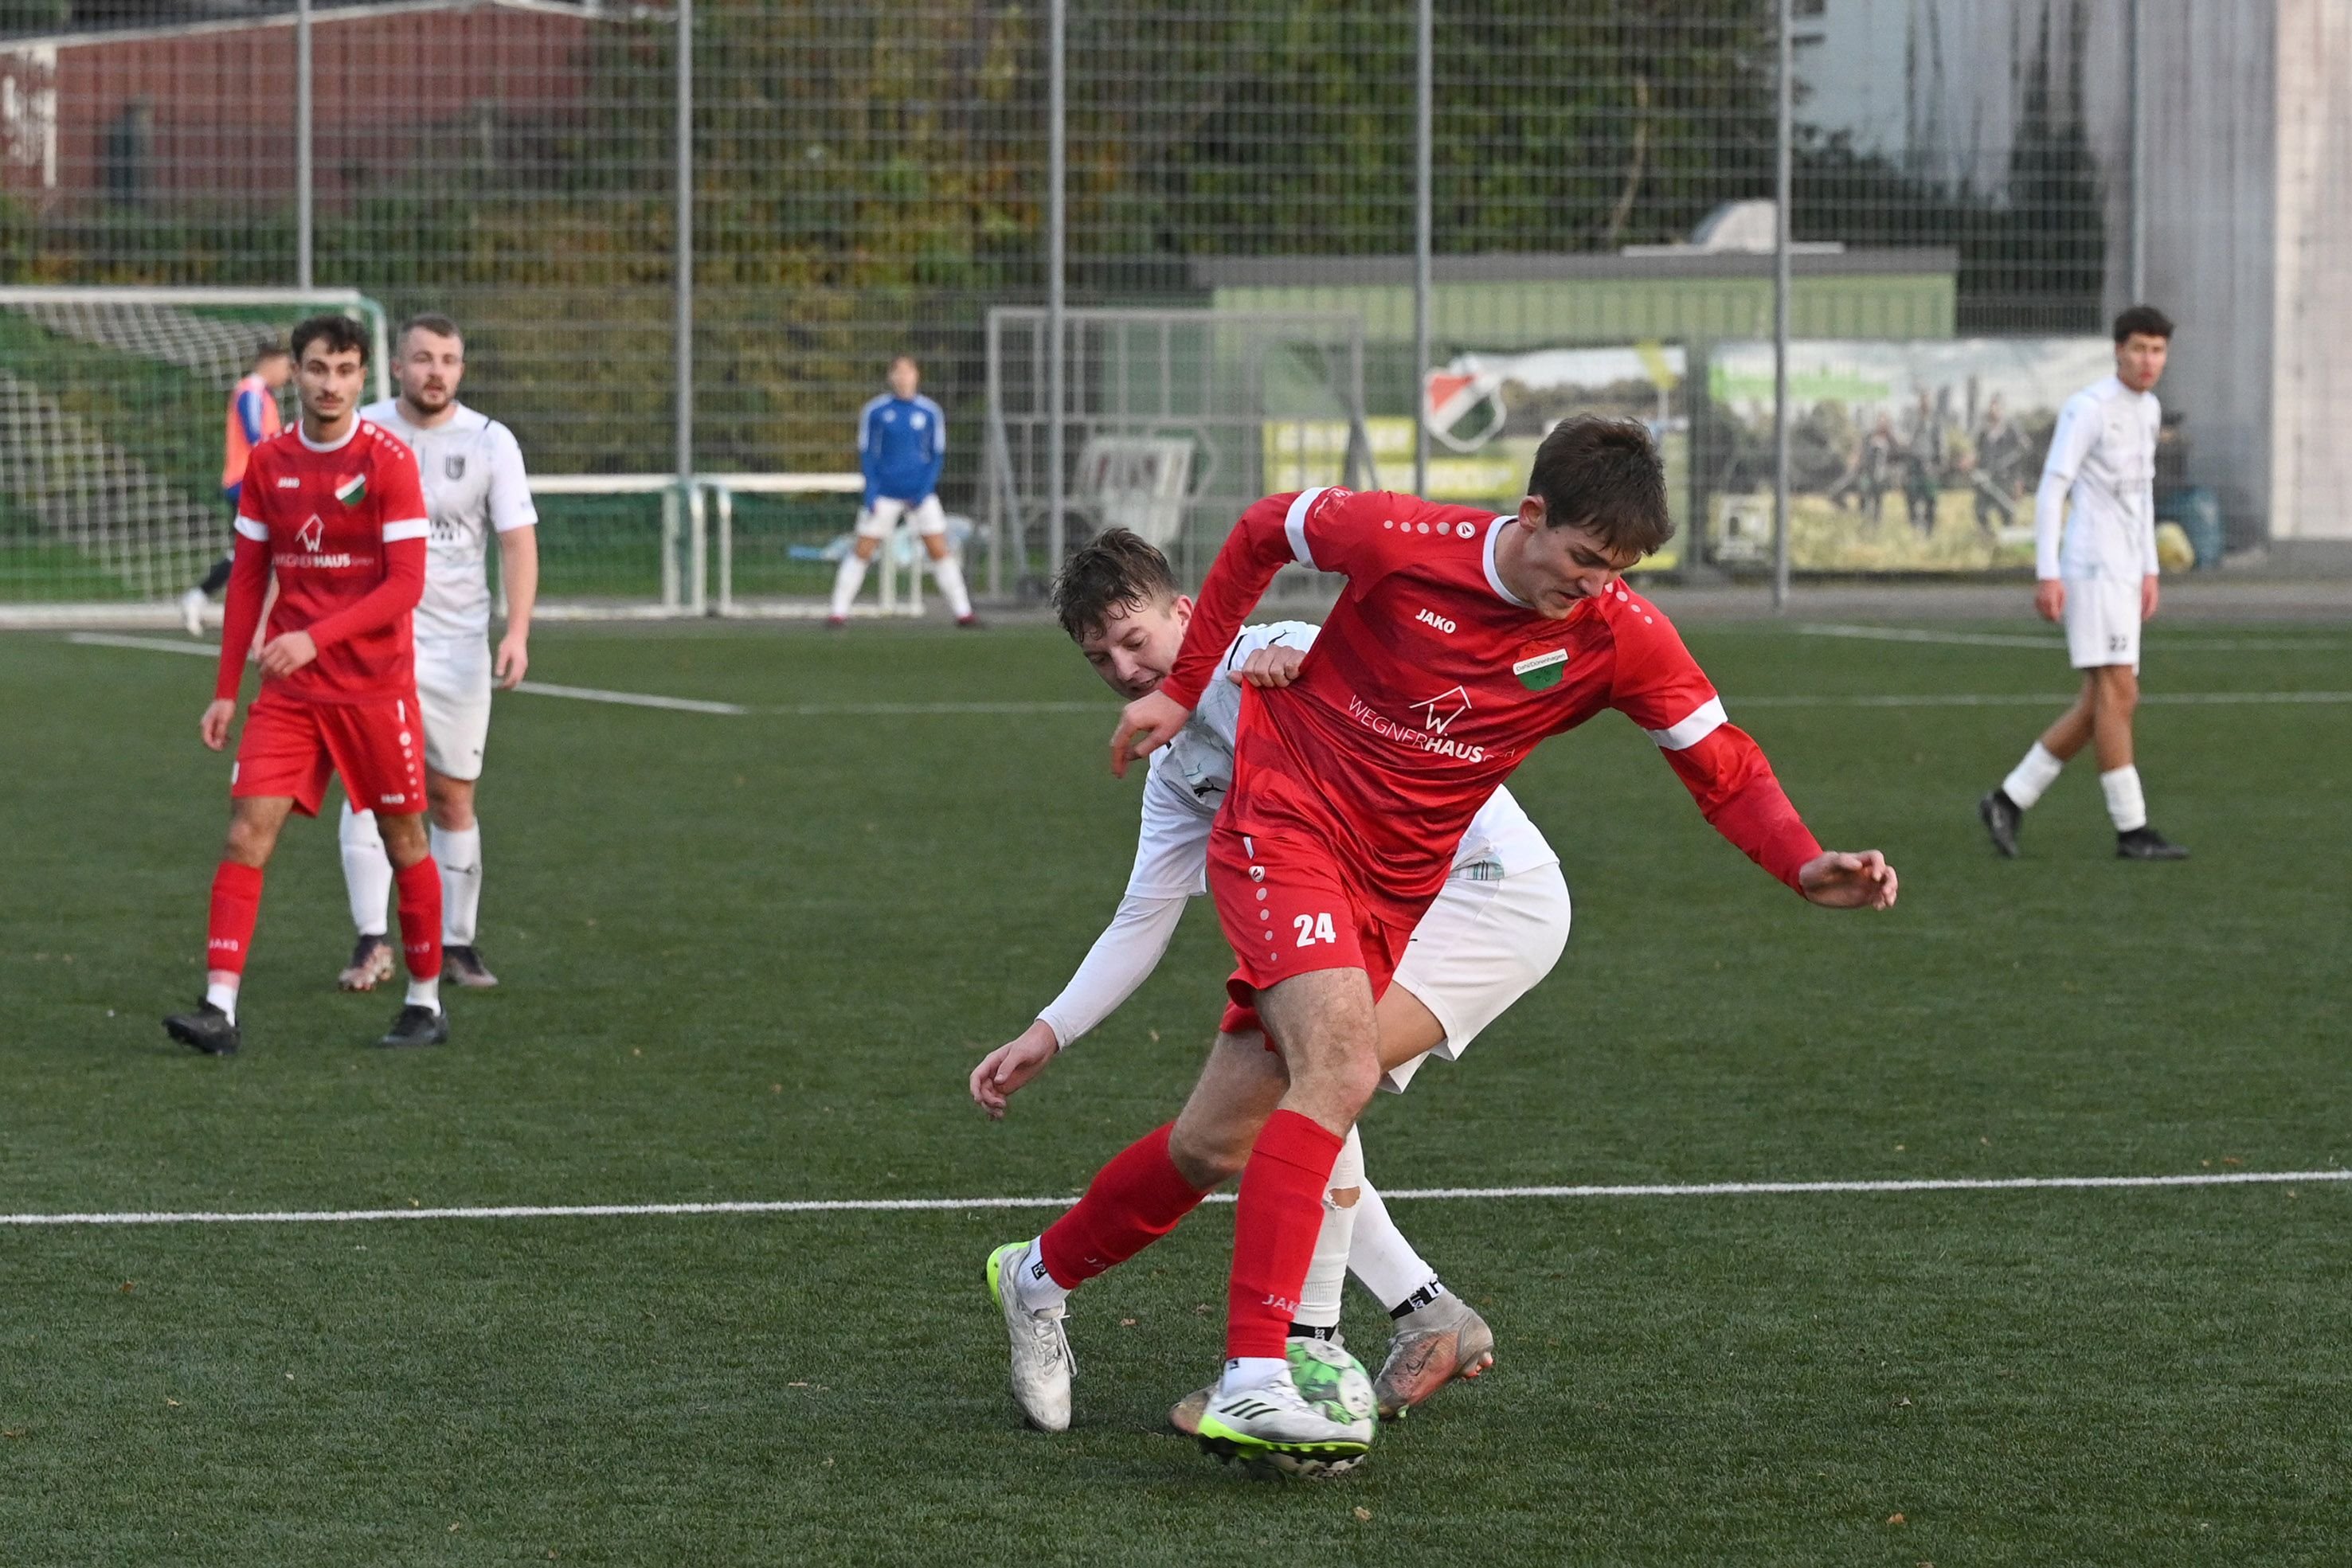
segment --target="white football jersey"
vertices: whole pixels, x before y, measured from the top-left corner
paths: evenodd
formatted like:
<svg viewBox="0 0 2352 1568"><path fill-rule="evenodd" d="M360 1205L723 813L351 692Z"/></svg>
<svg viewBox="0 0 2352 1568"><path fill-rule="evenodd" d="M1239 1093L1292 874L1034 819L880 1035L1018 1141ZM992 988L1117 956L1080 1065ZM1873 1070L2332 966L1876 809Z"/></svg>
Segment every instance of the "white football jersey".
<svg viewBox="0 0 2352 1568"><path fill-rule="evenodd" d="M492 606L486 562L490 536L535 525L538 520L519 445L508 427L460 403L447 421L430 429L415 426L403 418L397 398L369 405L361 413L410 446L418 459L430 523L425 588L414 617L417 638L482 638L487 634Z"/></svg>
<svg viewBox="0 0 2352 1568"><path fill-rule="evenodd" d="M1212 824L1231 784L1242 688L1226 677L1252 653L1266 646L1310 647L1318 629L1309 622L1285 622L1244 627L1177 738L1150 756L1137 854L1127 892L1139 897L1184 897L1204 893L1208 840ZM1453 866L1453 876L1499 877L1558 862L1558 856L1506 789L1497 788L1464 832Z"/></svg>
<svg viewBox="0 0 2352 1568"><path fill-rule="evenodd" d="M2161 406L2154 393L2133 392L2113 375L2070 397L2062 408L2044 466L2044 481L2063 480L2070 486L2061 538L2058 519L2037 517L2037 575L2042 578L2137 578L2156 574L2152 486Z"/></svg>

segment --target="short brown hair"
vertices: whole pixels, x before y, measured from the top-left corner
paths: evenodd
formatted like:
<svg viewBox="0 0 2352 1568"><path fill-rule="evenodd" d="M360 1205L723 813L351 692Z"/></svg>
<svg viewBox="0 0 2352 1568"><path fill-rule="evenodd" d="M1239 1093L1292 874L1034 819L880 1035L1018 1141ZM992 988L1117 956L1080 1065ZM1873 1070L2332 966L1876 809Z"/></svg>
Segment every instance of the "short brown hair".
<svg viewBox="0 0 2352 1568"><path fill-rule="evenodd" d="M1174 599L1180 589L1165 555L1131 530L1116 527L1105 530L1071 556L1052 586L1050 600L1063 629L1076 642L1105 626L1114 612L1131 612L1151 603Z"/></svg>
<svg viewBox="0 0 2352 1568"><path fill-rule="evenodd" d="M257 370L262 364L274 358L286 357L289 352L284 343L273 335L267 335L257 339L248 359L248 370Z"/></svg>
<svg viewBox="0 0 2352 1568"><path fill-rule="evenodd" d="M327 353L339 353L358 350L362 365L368 362L370 352L368 337L356 320L340 313L325 313L306 319L294 327L289 335L292 354L298 363L311 342L323 340Z"/></svg>
<svg viewBox="0 0 2352 1568"><path fill-rule="evenodd" d="M411 316L402 322L394 341L401 344L411 331L420 329L435 335L457 339L462 343L463 335L456 322L446 315L437 312L421 312Z"/></svg>
<svg viewBox="0 0 2352 1568"><path fill-rule="evenodd" d="M1612 551L1633 550L1646 558L1672 538L1675 528L1667 504L1663 461L1646 426L1633 419L1579 414L1563 421L1542 440L1532 465L1528 491L1544 501L1548 527L1576 526L1587 529Z"/></svg>

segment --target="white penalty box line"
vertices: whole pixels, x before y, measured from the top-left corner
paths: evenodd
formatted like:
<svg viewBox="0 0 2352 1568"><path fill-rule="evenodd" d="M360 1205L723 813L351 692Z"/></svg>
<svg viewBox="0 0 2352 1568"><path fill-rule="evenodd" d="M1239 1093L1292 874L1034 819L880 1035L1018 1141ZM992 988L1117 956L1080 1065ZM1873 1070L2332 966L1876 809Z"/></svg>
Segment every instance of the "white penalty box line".
<svg viewBox="0 0 2352 1568"><path fill-rule="evenodd" d="M151 1211L0 1214L0 1227L114 1227L245 1224L338 1224L425 1220L490 1220L1062 1209L1077 1202L1076 1196L720 1201L637 1204L476 1206L396 1208L248 1211ZM1534 1186L1383 1190L1389 1201L1498 1201L2173 1188L2305 1185L2352 1182L2352 1169L2278 1172L2233 1172L2168 1175ZM1219 1192L1205 1202L1233 1204L1234 1194Z"/></svg>
<svg viewBox="0 0 2352 1568"><path fill-rule="evenodd" d="M873 717L1093 714L1110 718L1113 706L1101 700L932 700L752 705L562 685L526 680L517 689L526 695L720 716ZM1730 708L1914 708L2063 706L2075 700L2073 693L1829 695L1763 695L1729 698ZM2142 692L2141 706L2336 706L2352 704L2352 691ZM217 647L200 642L98 632L74 632L66 639L75 644L194 655L216 660Z"/></svg>

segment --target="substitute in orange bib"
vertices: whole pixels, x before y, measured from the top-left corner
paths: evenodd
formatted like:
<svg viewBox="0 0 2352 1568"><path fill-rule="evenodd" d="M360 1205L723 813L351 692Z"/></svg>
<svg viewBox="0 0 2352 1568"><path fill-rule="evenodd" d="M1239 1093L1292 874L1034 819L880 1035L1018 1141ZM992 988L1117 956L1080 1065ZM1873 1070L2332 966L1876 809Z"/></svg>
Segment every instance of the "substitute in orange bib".
<svg viewBox="0 0 2352 1568"><path fill-rule="evenodd" d="M239 505L242 482L252 449L282 431L278 395L293 375L293 361L284 345L273 337L261 339L256 345L247 371L232 389L226 412L221 485L227 509L233 518ZM200 583L188 589L180 601L184 622L190 636L203 636L204 616L211 596L223 591L230 576L233 556L225 554L209 570Z"/></svg>
<svg viewBox="0 0 2352 1568"><path fill-rule="evenodd" d="M301 419L298 427L256 446L243 479L215 698L201 716L201 738L215 751L227 746L245 665L273 572L278 587L259 660L263 675L231 773L231 822L210 899L206 994L196 1009L163 1020L171 1037L212 1055L238 1050L237 996L257 916L264 871L289 812L316 816L331 774L340 775L350 796L375 812L394 873L410 983L406 1000L382 1046L437 1045L449 1038L438 995L443 894L425 828L424 738L415 688L411 619L424 588L428 523L416 460L406 445L356 413L367 368L367 339L350 319L329 314L302 321L291 336Z"/></svg>

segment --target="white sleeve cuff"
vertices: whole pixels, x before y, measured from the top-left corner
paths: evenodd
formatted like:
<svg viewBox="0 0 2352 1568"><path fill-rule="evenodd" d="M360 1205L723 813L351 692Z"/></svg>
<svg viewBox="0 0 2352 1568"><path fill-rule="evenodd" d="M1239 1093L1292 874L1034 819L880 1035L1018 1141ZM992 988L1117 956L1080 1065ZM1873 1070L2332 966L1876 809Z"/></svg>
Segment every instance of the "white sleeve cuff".
<svg viewBox="0 0 2352 1568"><path fill-rule="evenodd" d="M262 523L247 517L240 514L235 520L235 530L241 537L258 542L268 543L270 536L268 528Z"/></svg>
<svg viewBox="0 0 2352 1568"><path fill-rule="evenodd" d="M427 519L417 518L389 522L383 525L382 531L383 541L386 543L425 538L430 530Z"/></svg>
<svg viewBox="0 0 2352 1568"><path fill-rule="evenodd" d="M1710 697L1681 721L1665 728L1645 731L1662 750L1675 751L1688 748L1728 721L1720 697Z"/></svg>

